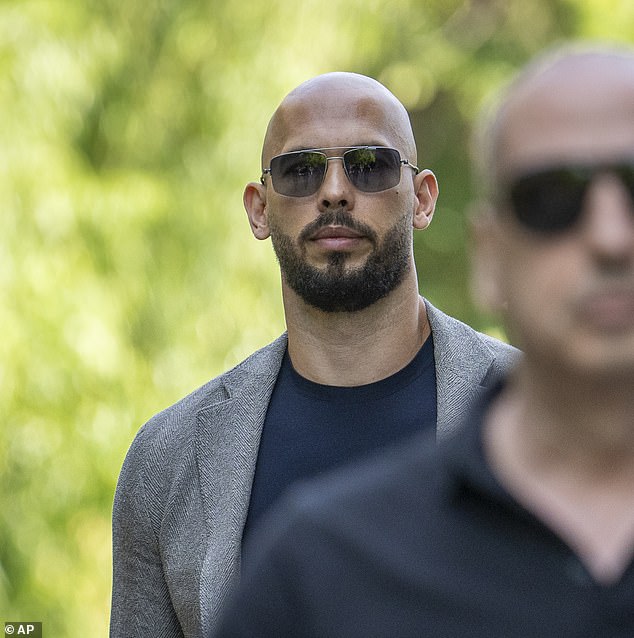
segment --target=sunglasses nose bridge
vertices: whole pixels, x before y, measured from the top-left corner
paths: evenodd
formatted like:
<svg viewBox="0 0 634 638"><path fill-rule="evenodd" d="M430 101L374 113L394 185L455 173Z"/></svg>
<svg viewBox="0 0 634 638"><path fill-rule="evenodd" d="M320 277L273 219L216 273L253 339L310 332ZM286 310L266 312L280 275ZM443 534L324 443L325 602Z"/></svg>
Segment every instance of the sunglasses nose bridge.
<svg viewBox="0 0 634 638"><path fill-rule="evenodd" d="M355 198L354 189L345 166L345 161L343 156L327 156L324 168L324 174L318 190L319 208L325 209L335 206L347 207L352 206ZM332 160L340 160L335 162L331 165Z"/></svg>
<svg viewBox="0 0 634 638"><path fill-rule="evenodd" d="M326 163L324 169L324 179L325 179L330 168L330 161L341 161L342 169L347 177L347 171L345 165L345 160L343 156L326 156Z"/></svg>
<svg viewBox="0 0 634 638"><path fill-rule="evenodd" d="M345 160L343 156L326 156L326 161L324 167L324 174L322 180L321 187L323 187L329 179L337 178L337 182L341 181L343 185L346 183L350 184L350 178L345 165ZM340 161L341 163L331 167L330 162L333 161Z"/></svg>

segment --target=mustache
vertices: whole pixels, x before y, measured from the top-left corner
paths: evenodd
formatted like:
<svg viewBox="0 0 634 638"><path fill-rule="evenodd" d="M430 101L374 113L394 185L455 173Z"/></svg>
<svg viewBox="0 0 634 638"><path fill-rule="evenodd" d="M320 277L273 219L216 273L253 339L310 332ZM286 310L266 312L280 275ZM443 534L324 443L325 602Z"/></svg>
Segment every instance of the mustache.
<svg viewBox="0 0 634 638"><path fill-rule="evenodd" d="M301 242L307 241L316 233L323 228L329 226L337 226L346 227L366 237L375 245L378 243L378 237L374 230L364 223L357 220L346 210L340 208L331 211L327 211L321 214L314 220L305 226L299 236Z"/></svg>

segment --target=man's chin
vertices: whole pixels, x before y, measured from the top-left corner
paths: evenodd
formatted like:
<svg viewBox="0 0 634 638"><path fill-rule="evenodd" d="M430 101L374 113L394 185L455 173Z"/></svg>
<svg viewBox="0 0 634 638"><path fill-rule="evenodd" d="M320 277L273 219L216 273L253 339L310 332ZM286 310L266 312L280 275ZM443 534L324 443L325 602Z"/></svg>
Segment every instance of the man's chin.
<svg viewBox="0 0 634 638"><path fill-rule="evenodd" d="M371 306L389 294L391 289L365 285L362 277L346 277L343 273L329 278L326 282L323 278L319 281L312 280L310 284L305 280L295 285L290 284L296 294L306 303L312 307L327 313L352 313L361 311Z"/></svg>
<svg viewBox="0 0 634 638"><path fill-rule="evenodd" d="M366 257L361 260L353 258L353 254L349 251L330 251L324 255L324 259L318 264L310 266L323 273L326 273L331 270L335 269L337 273L345 275L362 269L366 265L368 258Z"/></svg>

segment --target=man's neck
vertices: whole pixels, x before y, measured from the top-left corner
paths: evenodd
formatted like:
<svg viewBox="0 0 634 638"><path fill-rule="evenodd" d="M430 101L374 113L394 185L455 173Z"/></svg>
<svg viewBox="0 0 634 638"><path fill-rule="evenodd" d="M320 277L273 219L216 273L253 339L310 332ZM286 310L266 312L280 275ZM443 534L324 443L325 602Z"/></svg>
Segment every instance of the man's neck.
<svg viewBox="0 0 634 638"><path fill-rule="evenodd" d="M414 357L430 333L429 324L424 303L418 292L415 278L407 280L389 295L366 309L355 312L327 313L307 305L291 291L284 289L284 301L288 332L289 355L296 371L306 378L325 385L348 386L365 385L388 377L406 366Z"/></svg>
<svg viewBox="0 0 634 638"><path fill-rule="evenodd" d="M522 438L520 448L526 456L534 455L536 461L542 459L547 451L550 458L557 454L557 462L571 463L577 472L584 471L591 472L600 458L624 457L634 463L634 394L631 390L631 380L625 376L601 379L597 378L572 377L564 372L549 374L542 369L531 371L521 364L499 403L505 407L507 420L514 425L504 424L505 432L516 430L514 437ZM599 471L604 466L602 462L598 464Z"/></svg>
<svg viewBox="0 0 634 638"><path fill-rule="evenodd" d="M492 407L485 420L484 447L494 472L511 493L566 541L598 581L608 583L617 580L634 555L634 422L634 401L630 386L625 378L601 382L594 380L566 382L528 373L520 367L517 376Z"/></svg>

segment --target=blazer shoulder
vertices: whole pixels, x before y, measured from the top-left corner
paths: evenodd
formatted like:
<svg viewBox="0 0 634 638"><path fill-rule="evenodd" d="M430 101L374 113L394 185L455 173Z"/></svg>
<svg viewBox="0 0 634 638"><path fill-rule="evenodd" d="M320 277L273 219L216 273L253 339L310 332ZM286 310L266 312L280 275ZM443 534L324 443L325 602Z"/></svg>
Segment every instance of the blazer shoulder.
<svg viewBox="0 0 634 638"><path fill-rule="evenodd" d="M499 363L505 365L513 365L521 355L521 351L513 345L504 342L487 334L480 332L476 332L476 333L486 346L495 356Z"/></svg>
<svg viewBox="0 0 634 638"><path fill-rule="evenodd" d="M521 353L517 348L496 338L476 330L467 324L445 313L437 308L427 300L425 300L428 315L435 341L454 343L459 350L469 350L474 346L478 347L483 346L495 356L513 359L518 357Z"/></svg>
<svg viewBox="0 0 634 638"><path fill-rule="evenodd" d="M287 337L284 333L278 339L257 351L226 372L212 379L177 402L151 417L137 432L126 455L120 477L120 483L128 476L139 472L168 480L171 473L169 469L193 459L198 413L208 407L227 402L242 392L250 392L252 388L257 388L261 385L263 377L276 379L286 347Z"/></svg>
<svg viewBox="0 0 634 638"><path fill-rule="evenodd" d="M465 323L444 313L425 300L428 315L432 330L435 351L437 359L437 366L460 375L468 374L475 371L479 375L484 372L483 384L488 385L489 381L505 374L515 365L522 353L513 346L493 337L478 331Z"/></svg>
<svg viewBox="0 0 634 638"><path fill-rule="evenodd" d="M177 439L180 433L187 433L186 423L201 409L231 399L245 387L254 384L263 376L277 376L288 338L285 333L273 342L258 350L229 370L212 379L175 403L155 415L144 424L137 435L146 438L155 438L162 439L166 436Z"/></svg>

